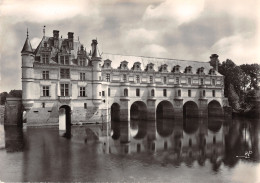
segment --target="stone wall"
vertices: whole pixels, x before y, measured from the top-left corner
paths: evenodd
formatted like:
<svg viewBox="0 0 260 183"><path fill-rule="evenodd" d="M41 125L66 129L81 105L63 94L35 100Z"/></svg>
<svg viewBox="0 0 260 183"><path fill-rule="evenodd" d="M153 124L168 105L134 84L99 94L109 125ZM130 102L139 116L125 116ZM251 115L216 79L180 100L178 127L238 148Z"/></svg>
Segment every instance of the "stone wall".
<svg viewBox="0 0 260 183"><path fill-rule="evenodd" d="M0 105L0 124L3 124L4 123L4 119L5 107L4 105Z"/></svg>

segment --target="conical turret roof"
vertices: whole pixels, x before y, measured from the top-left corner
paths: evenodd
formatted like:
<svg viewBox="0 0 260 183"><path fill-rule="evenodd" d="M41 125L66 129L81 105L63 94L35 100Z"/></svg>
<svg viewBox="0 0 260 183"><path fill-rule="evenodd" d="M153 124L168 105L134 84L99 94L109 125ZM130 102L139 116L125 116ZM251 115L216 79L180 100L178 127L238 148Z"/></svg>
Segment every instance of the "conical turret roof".
<svg viewBox="0 0 260 183"><path fill-rule="evenodd" d="M23 53L27 52L32 53L33 51L32 47L30 43L28 35L28 30L27 33L27 38L26 39L22 50L21 53Z"/></svg>

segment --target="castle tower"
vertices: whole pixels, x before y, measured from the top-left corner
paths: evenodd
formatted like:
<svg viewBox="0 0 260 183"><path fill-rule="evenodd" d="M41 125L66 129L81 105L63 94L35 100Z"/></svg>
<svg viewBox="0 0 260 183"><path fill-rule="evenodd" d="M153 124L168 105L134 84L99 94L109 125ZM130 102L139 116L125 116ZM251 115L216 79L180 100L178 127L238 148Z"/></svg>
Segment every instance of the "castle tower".
<svg viewBox="0 0 260 183"><path fill-rule="evenodd" d="M33 102L34 94L33 95L34 90L33 86L34 80L34 72L33 67L34 57L33 50L30 43L28 33L28 29L27 31L27 37L24 44L23 48L21 52L22 60L22 92L23 90L22 99L24 108L27 110L31 109L31 107L33 106L34 100Z"/></svg>
<svg viewBox="0 0 260 183"><path fill-rule="evenodd" d="M97 108L102 103L101 94L101 61L102 61L101 57L98 52L97 44L98 44L97 40L92 40L92 45L91 43L92 49L91 61L92 65L92 87L93 98L93 103Z"/></svg>

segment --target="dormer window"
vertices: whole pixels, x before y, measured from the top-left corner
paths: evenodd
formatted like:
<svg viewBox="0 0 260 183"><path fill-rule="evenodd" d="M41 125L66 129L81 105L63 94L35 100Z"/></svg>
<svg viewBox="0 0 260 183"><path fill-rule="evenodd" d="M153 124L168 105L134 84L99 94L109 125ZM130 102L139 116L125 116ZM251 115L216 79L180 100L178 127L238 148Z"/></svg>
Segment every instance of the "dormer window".
<svg viewBox="0 0 260 183"><path fill-rule="evenodd" d="M140 67L141 63L139 62L135 62L132 68L132 70L140 71L141 69L141 65Z"/></svg>
<svg viewBox="0 0 260 183"><path fill-rule="evenodd" d="M46 49L47 45L47 42L44 42L44 46Z"/></svg>
<svg viewBox="0 0 260 183"><path fill-rule="evenodd" d="M153 63L149 63L146 68L145 71L154 71L154 64Z"/></svg>
<svg viewBox="0 0 260 183"><path fill-rule="evenodd" d="M189 66L185 68L185 73L192 73L192 68L193 67Z"/></svg>
<svg viewBox="0 0 260 183"><path fill-rule="evenodd" d="M67 55L63 56L60 56L60 64L65 65L69 65L69 56Z"/></svg>
<svg viewBox="0 0 260 183"><path fill-rule="evenodd" d="M204 67L200 67L202 68L198 68L197 73L198 74L204 74Z"/></svg>
<svg viewBox="0 0 260 183"><path fill-rule="evenodd" d="M104 63L102 67L105 68L110 68L111 67L111 63L112 61L108 59L104 60Z"/></svg>
<svg viewBox="0 0 260 183"><path fill-rule="evenodd" d="M168 72L167 67L169 66L165 64L164 65L163 64L159 70L162 72Z"/></svg>
<svg viewBox="0 0 260 183"><path fill-rule="evenodd" d="M119 69L126 70L128 70L128 62L124 60L125 61L122 61L119 67Z"/></svg>
<svg viewBox="0 0 260 183"><path fill-rule="evenodd" d="M85 66L85 60L82 56L81 58L80 56L79 61L80 66Z"/></svg>
<svg viewBox="0 0 260 183"><path fill-rule="evenodd" d="M179 73L180 71L180 67L181 66L178 65L174 66L173 71L175 73Z"/></svg>
<svg viewBox="0 0 260 183"><path fill-rule="evenodd" d="M209 74L211 75L215 75L216 73L215 74L215 69L210 69Z"/></svg>
<svg viewBox="0 0 260 183"><path fill-rule="evenodd" d="M42 56L42 63L45 64L49 64L49 54L45 53L43 53Z"/></svg>

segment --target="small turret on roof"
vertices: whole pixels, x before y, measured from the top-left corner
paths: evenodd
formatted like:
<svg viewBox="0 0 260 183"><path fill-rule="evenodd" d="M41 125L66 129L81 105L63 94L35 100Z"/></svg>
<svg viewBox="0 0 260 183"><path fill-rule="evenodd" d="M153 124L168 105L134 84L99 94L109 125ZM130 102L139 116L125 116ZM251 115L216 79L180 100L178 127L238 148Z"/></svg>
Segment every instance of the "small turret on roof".
<svg viewBox="0 0 260 183"><path fill-rule="evenodd" d="M97 45L98 44L97 40L93 39L95 40L92 40L92 45L91 43L92 49L92 56L91 54L92 58L100 58L101 57L98 50Z"/></svg>
<svg viewBox="0 0 260 183"><path fill-rule="evenodd" d="M33 51L32 47L29 40L28 29L27 30L27 38L26 39L22 50L21 53L32 53Z"/></svg>

